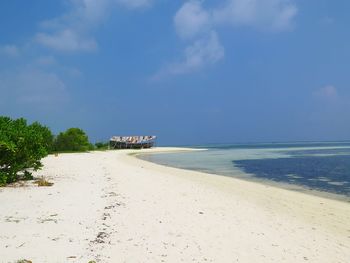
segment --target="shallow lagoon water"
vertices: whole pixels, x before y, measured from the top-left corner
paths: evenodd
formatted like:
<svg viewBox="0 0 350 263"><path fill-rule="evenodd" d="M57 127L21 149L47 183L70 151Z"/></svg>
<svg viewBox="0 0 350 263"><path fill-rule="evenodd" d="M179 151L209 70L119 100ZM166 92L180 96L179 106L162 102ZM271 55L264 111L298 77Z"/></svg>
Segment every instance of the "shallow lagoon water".
<svg viewBox="0 0 350 263"><path fill-rule="evenodd" d="M156 163L179 168L194 170L251 180L264 180L268 182L299 186L305 189L321 191L335 194L350 197L350 143L345 143L307 143L275 144L260 144L200 146L196 148L205 148L208 150L189 152L166 153L156 154L149 154L141 155L140 158Z"/></svg>

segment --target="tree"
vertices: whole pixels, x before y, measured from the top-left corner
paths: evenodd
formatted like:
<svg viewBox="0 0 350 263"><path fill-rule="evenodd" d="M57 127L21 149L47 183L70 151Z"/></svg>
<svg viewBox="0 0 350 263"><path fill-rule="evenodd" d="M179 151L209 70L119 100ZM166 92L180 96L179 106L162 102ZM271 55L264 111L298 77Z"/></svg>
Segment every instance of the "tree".
<svg viewBox="0 0 350 263"><path fill-rule="evenodd" d="M50 130L46 127L36 122L30 125L28 125L26 120L22 118L14 120L8 117L0 116L0 185L2 186L16 181L23 178L28 179L32 178L32 170L36 171L42 167L40 160L48 154L52 140L53 136Z"/></svg>
<svg viewBox="0 0 350 263"><path fill-rule="evenodd" d="M54 144L54 150L57 151L86 151L90 149L91 148L91 144L89 142L88 137L82 129L76 128L71 128L63 132L61 132L56 138Z"/></svg>

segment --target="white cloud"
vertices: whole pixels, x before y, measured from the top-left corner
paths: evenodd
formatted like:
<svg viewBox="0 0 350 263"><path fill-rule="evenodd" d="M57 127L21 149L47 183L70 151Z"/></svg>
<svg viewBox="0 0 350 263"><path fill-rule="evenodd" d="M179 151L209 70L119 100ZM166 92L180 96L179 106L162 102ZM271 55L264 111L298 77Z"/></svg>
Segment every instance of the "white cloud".
<svg viewBox="0 0 350 263"><path fill-rule="evenodd" d="M198 0L189 0L183 4L174 17L174 25L177 33L180 38L185 41L192 41L185 50L185 58L183 62L179 63L174 63L162 70L156 76L168 74L182 74L190 72L203 67L207 64L213 64L224 57L224 48L220 43L217 34L217 27L228 25L236 27L241 26L245 26L265 31L282 31L292 29L294 18L297 13L297 6L290 0L226 0L223 5L206 9L203 5L204 1Z"/></svg>
<svg viewBox="0 0 350 263"><path fill-rule="evenodd" d="M78 78L82 76L84 74L77 68L66 68L65 70L70 77Z"/></svg>
<svg viewBox="0 0 350 263"><path fill-rule="evenodd" d="M213 31L209 34L210 35L198 40L192 45L187 47L185 51L185 59L183 63L178 64L177 69L174 68L174 73L184 73L198 69L207 64L213 64L220 60L224 55L224 49L221 45L219 41L216 33Z"/></svg>
<svg viewBox="0 0 350 263"><path fill-rule="evenodd" d="M293 20L297 13L297 8L295 4L293 4L291 0L263 0L265 1L257 0L228 0L224 6L213 10L213 19L215 24L230 24L234 26L249 26L263 30L274 31L281 31L291 29L293 26Z"/></svg>
<svg viewBox="0 0 350 263"><path fill-rule="evenodd" d="M200 69L210 64L214 64L223 58L225 52L222 46L219 41L216 33L213 31L206 36L196 41L185 49L184 54L183 61L182 61L168 65L164 70L162 70L154 76L154 79L160 79L165 76L170 75L176 75L189 73Z"/></svg>
<svg viewBox="0 0 350 263"><path fill-rule="evenodd" d="M139 8L146 7L150 6L153 2L153 0L115 0L119 3L130 8Z"/></svg>
<svg viewBox="0 0 350 263"><path fill-rule="evenodd" d="M4 55L12 57L18 57L20 54L20 52L18 48L14 45L3 45L5 46L0 46L0 55Z"/></svg>
<svg viewBox="0 0 350 263"><path fill-rule="evenodd" d="M36 63L40 65L51 65L56 64L56 60L55 57L51 56L42 56L38 58L35 60L35 64Z"/></svg>
<svg viewBox="0 0 350 263"><path fill-rule="evenodd" d="M91 36L91 32L102 22L105 16L107 16L109 8L110 0L70 0L71 8L68 12L57 18L43 22L42 26L45 32L40 32L36 34L35 39L38 43L48 48L60 51L66 51L70 52L77 51L92 51L97 49L97 44L95 39Z"/></svg>
<svg viewBox="0 0 350 263"><path fill-rule="evenodd" d="M57 18L45 21L41 24L43 29L42 32L37 33L35 37L36 42L42 45L55 50L72 52L73 51L92 51L97 49L97 41L93 38L93 33L110 14L114 7L118 5L122 5L127 7L133 9L149 6L154 1L150 0L69 0L71 8L68 12Z"/></svg>
<svg viewBox="0 0 350 263"><path fill-rule="evenodd" d="M219 40L217 33L213 28L211 12L204 9L202 5L202 1L196 0L190 0L182 5L182 6L174 16L174 24L178 35L187 42L187 47L185 48L182 61L169 64L158 72L152 79L160 79L168 75L174 75L185 74L196 71L208 65L214 64L223 58L225 53L224 49Z"/></svg>
<svg viewBox="0 0 350 263"><path fill-rule="evenodd" d="M318 99L324 100L332 102L338 101L339 97L337 89L333 86L332 85L328 85L326 86L321 88L317 90L313 93L313 96Z"/></svg>
<svg viewBox="0 0 350 263"><path fill-rule="evenodd" d="M211 21L210 15L202 6L200 1L194 0L185 3L177 12L174 18L174 22L176 30L179 36L185 39L193 37L204 31L209 30Z"/></svg>
<svg viewBox="0 0 350 263"><path fill-rule="evenodd" d="M108 13L109 8L111 3L111 1L107 0L72 0L74 4L74 6L73 10L71 14L72 18L71 17L72 20L76 19L81 20L84 22L92 23L99 23Z"/></svg>
<svg viewBox="0 0 350 263"><path fill-rule="evenodd" d="M86 38L77 32L69 29L64 29L66 30L56 32L52 34L42 33L38 33L36 36L36 41L45 46L56 50L63 51L92 51L97 49L97 44L95 40L91 38Z"/></svg>
<svg viewBox="0 0 350 263"><path fill-rule="evenodd" d="M243 26L247 26L263 30L274 31L281 31L291 29L293 26L294 18L298 12L296 5L292 3L292 0L226 0L222 6L209 9L205 9L203 6L203 1L197 0L190 0L183 4L174 17L174 22L176 30L179 36L183 38L191 38L204 31L208 32L214 28L224 25Z"/></svg>
<svg viewBox="0 0 350 263"><path fill-rule="evenodd" d="M298 11L296 5L290 0L226 0L224 4L218 7L205 9L203 6L203 1L197 0L190 0L183 4L174 17L174 22L176 30L179 36L183 38L187 38L192 37L201 32L207 30L207 31L223 25L242 26L247 26L269 31L281 31L291 29L293 26L294 19Z"/></svg>

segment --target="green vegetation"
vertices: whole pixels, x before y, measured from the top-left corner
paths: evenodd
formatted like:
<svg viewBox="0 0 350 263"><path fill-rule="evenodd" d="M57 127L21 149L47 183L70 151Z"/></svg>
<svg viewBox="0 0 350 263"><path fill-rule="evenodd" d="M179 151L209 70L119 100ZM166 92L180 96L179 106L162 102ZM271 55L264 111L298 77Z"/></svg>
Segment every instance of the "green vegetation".
<svg viewBox="0 0 350 263"><path fill-rule="evenodd" d="M30 125L28 125L26 120L22 118L14 120L7 117L0 117L0 186L17 181L21 179L32 179L32 171L36 171L42 167L40 160L48 154L52 145L52 141L53 137L51 132L47 127L43 126L36 122Z"/></svg>
<svg viewBox="0 0 350 263"><path fill-rule="evenodd" d="M82 129L76 128L70 128L64 132L61 132L55 139L53 149L56 152L81 152L91 150L93 149L93 144L92 146L89 142L88 137Z"/></svg>
<svg viewBox="0 0 350 263"><path fill-rule="evenodd" d="M65 131L60 133L56 138L49 128L37 122L28 125L26 120L22 118L18 119L12 119L8 117L0 116L0 186L15 182L19 180L28 180L33 179L32 172L38 170L42 167L41 159L50 153L67 152L83 152L91 150L104 150L108 149L108 142L98 142L94 145L89 142L88 137L82 129L76 128L70 128ZM37 182L39 186L50 186L53 184L42 178Z"/></svg>
<svg viewBox="0 0 350 263"><path fill-rule="evenodd" d="M109 143L107 142L96 142L95 145L95 149L100 150L107 150L109 147Z"/></svg>
<svg viewBox="0 0 350 263"><path fill-rule="evenodd" d="M46 187L51 186L54 184L48 181L43 177L40 178L36 181L36 182L39 187Z"/></svg>

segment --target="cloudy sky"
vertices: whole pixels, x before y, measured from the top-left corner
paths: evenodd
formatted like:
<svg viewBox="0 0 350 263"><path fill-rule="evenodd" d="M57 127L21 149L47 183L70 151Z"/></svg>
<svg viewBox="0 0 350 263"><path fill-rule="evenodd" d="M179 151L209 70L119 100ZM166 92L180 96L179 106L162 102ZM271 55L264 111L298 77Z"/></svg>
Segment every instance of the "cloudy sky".
<svg viewBox="0 0 350 263"><path fill-rule="evenodd" d="M146 134L158 135L160 144L194 144L224 142L243 142L317 140L339 140L350 139L350 45L349 17L350 2L346 0L174 0L6 0L0 2L0 114L15 118L24 117L32 121L37 120L51 127L55 133L70 127L80 127L86 130L93 141L108 139L111 135Z"/></svg>

